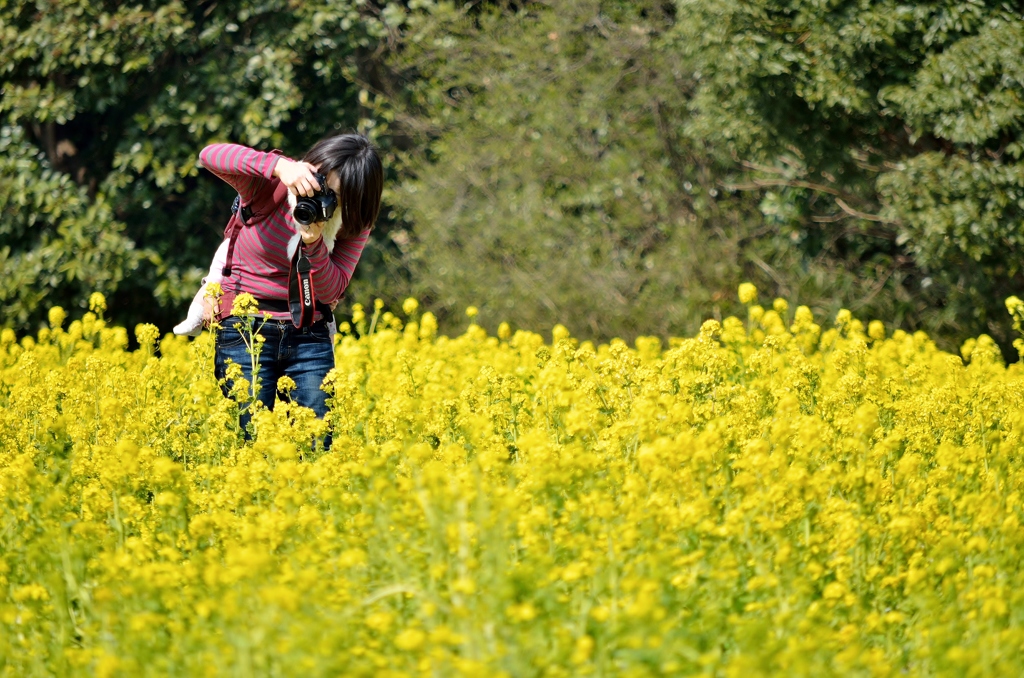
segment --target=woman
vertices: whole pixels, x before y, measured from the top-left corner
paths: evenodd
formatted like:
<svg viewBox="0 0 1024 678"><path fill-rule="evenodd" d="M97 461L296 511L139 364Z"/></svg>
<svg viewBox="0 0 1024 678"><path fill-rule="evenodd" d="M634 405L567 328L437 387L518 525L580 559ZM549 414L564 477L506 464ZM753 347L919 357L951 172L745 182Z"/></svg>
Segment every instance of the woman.
<svg viewBox="0 0 1024 678"><path fill-rule="evenodd" d="M319 388L329 370L334 367L334 350L328 323L334 319L323 305L336 303L348 285L379 211L383 182L383 167L375 147L364 137L352 133L322 139L298 162L275 152L265 153L234 144L213 144L200 152L200 164L231 185L238 193L246 224L233 219L226 236L235 242L226 249L228 260L220 283L224 294L223 312L214 314L222 328L216 339L215 375L224 380L228 360L241 366L244 377L252 383L251 361L245 335L240 331L243 319L230 315L230 299L247 292L257 299L260 313L269 313L271 319L254 323L264 339L257 372L262 386L256 398L270 410L275 406L277 380L286 375L296 383L289 397L300 406L311 408L319 419L326 415L326 393ZM319 303L310 326L295 327L289 308L289 276L294 249L299 246L311 265L310 277ZM326 176L326 189L336 194L338 207L329 219L302 225L291 214L298 196L313 197L321 188L316 173ZM245 430L251 415L244 411L240 423ZM246 210L251 206L261 207L250 215ZM230 391L230 384L224 385L225 395Z"/></svg>

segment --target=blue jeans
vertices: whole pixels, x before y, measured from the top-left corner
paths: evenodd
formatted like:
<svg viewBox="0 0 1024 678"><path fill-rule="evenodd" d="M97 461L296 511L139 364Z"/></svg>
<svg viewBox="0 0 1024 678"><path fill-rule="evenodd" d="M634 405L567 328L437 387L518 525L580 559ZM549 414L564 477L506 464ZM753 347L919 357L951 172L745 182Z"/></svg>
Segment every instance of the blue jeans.
<svg viewBox="0 0 1024 678"><path fill-rule="evenodd" d="M287 398L301 406L311 408L319 419L323 419L327 411L326 394L320 387L325 376L335 365L334 350L326 321L322 320L306 328L298 329L288 320L269 320L265 324L261 318L254 320L254 326L265 339L259 359L258 372L262 387L255 397L272 411L278 397L277 382L280 377L289 376L297 385ZM231 316L224 319L216 338L215 363L215 376L219 381L225 378L228 359L241 366L244 378L252 384L252 363L245 337L238 327L245 329L239 317ZM240 416L240 425L249 440L248 425L252 415L244 410ZM231 383L225 383L222 387L225 397L229 395ZM330 439L329 433L324 447L329 447Z"/></svg>

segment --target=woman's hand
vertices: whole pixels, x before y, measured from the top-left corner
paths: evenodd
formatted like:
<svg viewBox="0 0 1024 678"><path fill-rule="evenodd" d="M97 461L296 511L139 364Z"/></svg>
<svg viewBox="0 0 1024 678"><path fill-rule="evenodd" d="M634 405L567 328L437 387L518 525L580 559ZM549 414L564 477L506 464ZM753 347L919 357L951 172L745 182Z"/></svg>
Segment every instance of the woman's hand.
<svg viewBox="0 0 1024 678"><path fill-rule="evenodd" d="M273 176L278 177L293 195L312 196L321 189L320 185L315 176L317 168L310 163L279 158L273 170ZM295 226L304 244L309 245L314 244L320 237L325 224L321 222L315 222L308 225L303 225L296 222Z"/></svg>
<svg viewBox="0 0 1024 678"><path fill-rule="evenodd" d="M288 189L291 194L298 196L312 196L321 188L315 176L317 169L314 165L306 162L288 160L282 157L278 159L273 171L273 176L278 178Z"/></svg>
<svg viewBox="0 0 1024 678"><path fill-rule="evenodd" d="M326 222L315 222L305 225L295 222L299 234L304 244L309 245L314 244L320 238Z"/></svg>

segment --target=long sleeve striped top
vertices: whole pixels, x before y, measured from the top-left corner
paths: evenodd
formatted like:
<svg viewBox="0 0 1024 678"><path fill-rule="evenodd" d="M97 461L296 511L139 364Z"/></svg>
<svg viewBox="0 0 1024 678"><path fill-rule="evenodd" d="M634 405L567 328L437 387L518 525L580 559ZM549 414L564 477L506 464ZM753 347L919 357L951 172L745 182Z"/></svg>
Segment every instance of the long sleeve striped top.
<svg viewBox="0 0 1024 678"><path fill-rule="evenodd" d="M258 299L287 301L290 264L287 248L289 240L296 232L288 201L284 199L270 215L241 229L236 240L232 261L232 276L221 281L222 289L236 293L248 292ZM260 191L272 190L273 171L280 156L233 144L213 144L200 151L200 164L232 186L240 194L243 204L249 204ZM300 244L310 262L314 287L321 302L330 303L340 298L350 281L369 234L369 230L365 230L358 236L349 240L338 238L330 252L321 236L312 244ZM276 312L270 314L276 319L289 319L289 313Z"/></svg>

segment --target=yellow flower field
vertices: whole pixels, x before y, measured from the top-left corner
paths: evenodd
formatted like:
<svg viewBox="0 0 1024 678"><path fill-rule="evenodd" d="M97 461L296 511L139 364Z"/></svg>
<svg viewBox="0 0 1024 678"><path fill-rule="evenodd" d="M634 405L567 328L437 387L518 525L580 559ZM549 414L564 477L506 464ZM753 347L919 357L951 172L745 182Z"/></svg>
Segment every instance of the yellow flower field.
<svg viewBox="0 0 1024 678"><path fill-rule="evenodd" d="M245 443L237 425L238 402L223 398L213 376L211 339L159 338L151 325L135 329L143 348L128 353L128 332L102 322L103 298L93 297L94 312L69 324L59 308L36 338L0 333L0 676L495 676L1021 675L1024 671L1024 496L1024 370L1005 365L990 338L967 342L963 358L939 351L927 336L862 324L845 311L827 321L777 299L769 310L756 305L756 289L743 287L749 318L707 322L694 338L591 346L556 326L552 339L502 326L495 338L476 325L457 338L437 336L433 317L407 302L405 322L377 307L337 340L338 368L331 376L333 447L325 453L315 442L325 426L297 407L255 414L256 440ZM1007 304L1019 324L1024 305L1013 298Z"/></svg>

